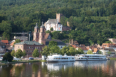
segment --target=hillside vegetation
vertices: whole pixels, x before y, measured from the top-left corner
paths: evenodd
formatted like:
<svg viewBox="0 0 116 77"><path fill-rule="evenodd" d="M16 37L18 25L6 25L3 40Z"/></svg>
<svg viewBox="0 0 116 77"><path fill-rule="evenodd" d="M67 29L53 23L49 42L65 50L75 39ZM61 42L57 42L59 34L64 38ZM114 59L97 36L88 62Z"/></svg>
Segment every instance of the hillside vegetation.
<svg viewBox="0 0 116 77"><path fill-rule="evenodd" d="M42 20L44 22L48 20L50 18L55 18L56 14L57 13L61 13L65 16L63 18L62 16L61 23L65 26L66 26L66 22L69 21L70 25L72 28L72 30L67 32L62 32L64 33L54 32L58 34L57 38L52 32L52 36L56 39L67 39L65 42L68 42L68 39L71 39L77 40L79 43L88 45L96 43L101 44L107 41L107 38L116 38L116 0L0 0L0 34L4 35L3 36L3 39L10 39L10 36L12 32L27 31L33 31L35 24L37 21L40 27L41 25ZM63 38L60 37L62 36Z"/></svg>

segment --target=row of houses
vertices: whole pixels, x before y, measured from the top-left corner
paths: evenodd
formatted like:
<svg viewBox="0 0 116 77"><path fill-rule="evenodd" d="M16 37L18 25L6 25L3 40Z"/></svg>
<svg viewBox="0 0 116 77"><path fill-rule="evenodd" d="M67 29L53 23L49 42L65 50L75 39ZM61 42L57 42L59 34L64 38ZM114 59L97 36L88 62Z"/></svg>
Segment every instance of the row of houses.
<svg viewBox="0 0 116 77"><path fill-rule="evenodd" d="M80 48L85 52L83 53L87 54L87 51L90 50L95 54L97 54L99 53L100 50L104 56L105 55L115 56L116 52L116 44L114 43L104 43L100 46L101 45L97 44L90 46L86 46L83 44L78 44L76 41L76 44L74 40L74 44L73 42L72 47L78 50Z"/></svg>

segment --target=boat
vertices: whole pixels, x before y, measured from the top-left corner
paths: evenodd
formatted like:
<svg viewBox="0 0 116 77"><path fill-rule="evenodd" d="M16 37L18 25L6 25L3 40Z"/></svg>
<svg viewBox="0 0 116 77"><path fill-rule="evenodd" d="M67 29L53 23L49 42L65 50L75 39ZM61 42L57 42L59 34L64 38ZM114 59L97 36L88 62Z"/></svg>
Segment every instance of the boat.
<svg viewBox="0 0 116 77"><path fill-rule="evenodd" d="M76 55L75 58L76 61L98 61L99 60L100 61L107 60L106 56L101 54L83 54L79 55Z"/></svg>
<svg viewBox="0 0 116 77"><path fill-rule="evenodd" d="M48 62L64 62L71 61L75 61L75 60L74 56L67 56L66 54L63 56L59 54L54 54L49 56L48 56L46 60Z"/></svg>

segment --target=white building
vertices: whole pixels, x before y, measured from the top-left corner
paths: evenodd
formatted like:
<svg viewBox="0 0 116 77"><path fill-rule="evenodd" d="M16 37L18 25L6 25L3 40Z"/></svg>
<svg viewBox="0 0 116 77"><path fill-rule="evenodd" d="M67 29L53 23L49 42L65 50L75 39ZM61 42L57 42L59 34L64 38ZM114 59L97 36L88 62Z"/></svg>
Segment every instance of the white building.
<svg viewBox="0 0 116 77"><path fill-rule="evenodd" d="M49 32L52 27L53 29L53 31L62 31L62 27L64 26L60 23L61 16L63 16L59 13L60 14L56 14L56 19L50 19L46 22L45 23L44 25L46 29L46 31L49 30Z"/></svg>
<svg viewBox="0 0 116 77"><path fill-rule="evenodd" d="M53 31L62 31L62 27L63 27L61 23L59 23L57 19L49 19L45 24L46 31L47 30L51 31L50 30L52 27L53 29Z"/></svg>

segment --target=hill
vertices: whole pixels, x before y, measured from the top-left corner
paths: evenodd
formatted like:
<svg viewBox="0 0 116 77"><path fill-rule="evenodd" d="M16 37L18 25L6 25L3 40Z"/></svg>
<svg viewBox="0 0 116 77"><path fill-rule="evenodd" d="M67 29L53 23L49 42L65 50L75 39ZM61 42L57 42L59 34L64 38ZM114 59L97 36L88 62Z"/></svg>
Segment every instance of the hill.
<svg viewBox="0 0 116 77"><path fill-rule="evenodd" d="M115 23L116 17L116 0L0 0L0 34L3 34L3 38L7 38L10 39L10 34L11 32L28 31L33 31L34 26L37 21L40 27L42 21L46 21L50 18L55 18L56 13L61 13L66 17L64 17L61 19L61 23L65 26L67 21L69 21L72 28L72 30L67 32L60 33L58 38L60 39L64 39L67 38L67 43L68 39L72 39L76 40L80 43L88 45L89 44L97 43L100 44L107 41L107 38L115 38L116 36L116 21ZM60 36L62 36L65 38L60 38Z"/></svg>

